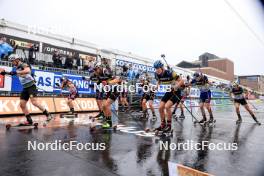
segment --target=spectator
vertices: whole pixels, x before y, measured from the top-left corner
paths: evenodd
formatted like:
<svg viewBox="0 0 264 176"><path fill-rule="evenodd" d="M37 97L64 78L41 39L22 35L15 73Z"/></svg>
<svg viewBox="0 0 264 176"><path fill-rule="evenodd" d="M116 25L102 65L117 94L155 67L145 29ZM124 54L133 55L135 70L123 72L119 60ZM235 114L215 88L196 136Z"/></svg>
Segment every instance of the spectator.
<svg viewBox="0 0 264 176"><path fill-rule="evenodd" d="M91 72L93 71L94 67L94 61L92 57L89 58L88 67L88 71Z"/></svg>
<svg viewBox="0 0 264 176"><path fill-rule="evenodd" d="M128 70L128 67L125 63L122 68L123 70L124 75L126 75Z"/></svg>
<svg viewBox="0 0 264 176"><path fill-rule="evenodd" d="M35 64L36 56L36 51L38 51L39 47L38 49L38 45L34 45L36 44L32 45L29 49L29 63L31 64Z"/></svg>
<svg viewBox="0 0 264 176"><path fill-rule="evenodd" d="M55 51L55 52L52 57L53 63L54 63L54 67L58 68L62 68L62 61L61 56L60 56L58 51Z"/></svg>
<svg viewBox="0 0 264 176"><path fill-rule="evenodd" d="M12 52L15 53L16 53L16 50L18 46L15 41L16 40L10 40L10 44L14 51Z"/></svg>
<svg viewBox="0 0 264 176"><path fill-rule="evenodd" d="M73 69L73 59L72 54L69 54L66 58L64 68L67 69Z"/></svg>
<svg viewBox="0 0 264 176"><path fill-rule="evenodd" d="M0 58L6 60L8 60L8 56L13 53L13 49L7 42L6 44L6 39L5 37L1 37L0 40Z"/></svg>
<svg viewBox="0 0 264 176"><path fill-rule="evenodd" d="M81 70L82 66L82 58L80 57L78 57L76 63L78 71L79 70Z"/></svg>
<svg viewBox="0 0 264 176"><path fill-rule="evenodd" d="M88 58L84 58L86 59L83 59L83 71L88 71L89 67L89 62Z"/></svg>
<svg viewBox="0 0 264 176"><path fill-rule="evenodd" d="M128 72L127 77L128 75L128 80L133 80L135 77L135 73L133 69L132 70L132 66L130 63Z"/></svg>

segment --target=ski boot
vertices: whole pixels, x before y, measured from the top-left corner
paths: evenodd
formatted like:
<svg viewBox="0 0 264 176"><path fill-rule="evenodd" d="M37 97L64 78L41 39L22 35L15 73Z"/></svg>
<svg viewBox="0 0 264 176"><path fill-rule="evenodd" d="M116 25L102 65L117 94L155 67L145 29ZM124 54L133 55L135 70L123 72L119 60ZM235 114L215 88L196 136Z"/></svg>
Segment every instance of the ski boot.
<svg viewBox="0 0 264 176"><path fill-rule="evenodd" d="M204 126L205 124L206 126L207 119L205 118L201 119L203 120L193 122L196 123L194 124L198 123Z"/></svg>
<svg viewBox="0 0 264 176"><path fill-rule="evenodd" d="M185 116L182 112L181 115L180 114L179 119L185 119Z"/></svg>
<svg viewBox="0 0 264 176"><path fill-rule="evenodd" d="M253 114L252 117L254 121L255 121L257 125L261 125L261 124Z"/></svg>
<svg viewBox="0 0 264 176"><path fill-rule="evenodd" d="M157 118L154 112L153 113L152 112L153 116L151 120L153 121L151 122L155 122L157 119Z"/></svg>
<svg viewBox="0 0 264 176"><path fill-rule="evenodd" d="M172 136L173 132L171 128L171 121L168 121L166 127L163 129L161 135L160 133L160 137L165 137Z"/></svg>
<svg viewBox="0 0 264 176"><path fill-rule="evenodd" d="M147 120L148 118L147 114L147 110L145 110L144 109L143 114L140 118L142 120Z"/></svg>
<svg viewBox="0 0 264 176"><path fill-rule="evenodd" d="M160 133L165 129L166 125L165 120L162 121L160 126L154 129L155 133L156 136L160 135L158 134Z"/></svg>
<svg viewBox="0 0 264 176"><path fill-rule="evenodd" d="M27 121L23 124L28 125L32 125L33 123L33 121L30 115L29 114L27 115L26 116Z"/></svg>
<svg viewBox="0 0 264 176"><path fill-rule="evenodd" d="M46 121L50 121L53 117L46 109L43 111L43 114L47 117Z"/></svg>
<svg viewBox="0 0 264 176"><path fill-rule="evenodd" d="M208 122L207 122L209 127L213 127L215 124L216 120L212 117L211 116Z"/></svg>

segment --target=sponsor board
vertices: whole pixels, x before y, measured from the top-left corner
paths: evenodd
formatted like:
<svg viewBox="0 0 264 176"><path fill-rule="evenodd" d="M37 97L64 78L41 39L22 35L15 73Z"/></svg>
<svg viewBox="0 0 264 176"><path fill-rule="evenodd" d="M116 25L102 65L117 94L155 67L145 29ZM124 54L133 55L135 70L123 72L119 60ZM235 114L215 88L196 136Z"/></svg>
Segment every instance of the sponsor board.
<svg viewBox="0 0 264 176"><path fill-rule="evenodd" d="M32 73L33 72L35 76L34 76L39 93L40 92L46 92L58 94L62 93L66 93L69 91L65 90L62 90L57 86L60 85L61 80L60 82L61 77L65 77L71 81L75 84L80 94L94 94L94 92L93 87L89 86L92 84L91 81L84 80L83 81L82 76L69 74L62 74L58 72L51 72L38 70L32 69ZM12 78L10 77L6 77L10 79L9 82L9 89L5 89L4 91L21 92L22 90L23 89L17 76L13 76ZM11 72L12 68L8 67Z"/></svg>
<svg viewBox="0 0 264 176"><path fill-rule="evenodd" d="M199 171L183 165L171 162L168 162L169 174L169 176L211 176L213 175L203 172Z"/></svg>
<svg viewBox="0 0 264 176"><path fill-rule="evenodd" d="M73 102L75 111L97 111L98 109L98 107L95 99L93 98L78 98ZM65 112L70 110L67 104L67 99L65 98L54 98L54 102L55 108L57 112Z"/></svg>
<svg viewBox="0 0 264 176"><path fill-rule="evenodd" d="M132 65L132 69L135 70L140 70L149 72L153 72L154 74L155 70L154 67L143 64L134 63L129 61L124 60L116 59L116 66L123 67L125 65L131 64ZM131 57L129 60L133 60Z"/></svg>
<svg viewBox="0 0 264 176"><path fill-rule="evenodd" d="M18 97L0 97L0 115L22 114L22 112L20 106L20 98ZM66 98L59 98L43 97L39 97L37 98L41 105L45 107L49 112L62 112L69 111L69 108L67 107ZM77 98L74 102L75 110L78 111L97 111L98 107L94 98ZM33 105L32 104L29 99L27 106L30 112L34 114L35 113L41 113L41 111Z"/></svg>
<svg viewBox="0 0 264 176"><path fill-rule="evenodd" d="M0 75L0 91L11 91L11 86L12 80L11 76L5 75ZM11 67L1 66L1 69L4 69L6 71L11 71L12 69Z"/></svg>

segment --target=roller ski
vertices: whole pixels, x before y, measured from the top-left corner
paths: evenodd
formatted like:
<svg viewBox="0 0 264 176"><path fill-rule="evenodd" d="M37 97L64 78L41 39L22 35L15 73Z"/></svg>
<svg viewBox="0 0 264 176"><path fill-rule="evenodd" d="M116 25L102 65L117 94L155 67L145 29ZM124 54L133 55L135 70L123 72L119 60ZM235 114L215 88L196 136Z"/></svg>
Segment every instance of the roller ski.
<svg viewBox="0 0 264 176"><path fill-rule="evenodd" d="M14 128L22 130L29 129L38 129L38 123L21 123L17 125L7 124L6 125L6 130L9 130L10 128Z"/></svg>
<svg viewBox="0 0 264 176"><path fill-rule="evenodd" d="M60 118L77 118L78 116L78 114L77 113L67 112L69 113L64 113L60 114Z"/></svg>
<svg viewBox="0 0 264 176"><path fill-rule="evenodd" d="M47 119L44 121L43 126L46 127L48 123L54 119L56 118L51 114L48 114Z"/></svg>
<svg viewBox="0 0 264 176"><path fill-rule="evenodd" d="M195 123L193 124L197 124L197 123L203 126L207 126L206 125L207 120L205 119L203 119L199 121L198 120L193 122Z"/></svg>
<svg viewBox="0 0 264 176"><path fill-rule="evenodd" d="M156 132L156 136L163 137L172 137L173 135L173 129L172 131L171 127L166 127L164 130L160 131L159 130L157 134Z"/></svg>
<svg viewBox="0 0 264 176"><path fill-rule="evenodd" d="M95 116L89 116L89 120L90 119L93 121L98 120L99 121L103 120L104 116L103 112L101 112Z"/></svg>
<svg viewBox="0 0 264 176"><path fill-rule="evenodd" d="M206 125L209 127L214 127L216 122L216 120L212 118L210 120L206 122Z"/></svg>
<svg viewBox="0 0 264 176"><path fill-rule="evenodd" d="M166 126L162 125L160 127L152 129L146 128L145 131L146 133L150 133L152 132L156 135L154 136L161 137L166 137L173 136L173 131L170 126Z"/></svg>
<svg viewBox="0 0 264 176"><path fill-rule="evenodd" d="M185 119L185 115L183 114L181 114L178 118L182 120Z"/></svg>
<svg viewBox="0 0 264 176"><path fill-rule="evenodd" d="M94 121L91 125L90 128L91 133L92 132L98 130L112 130L116 131L117 127L117 125L112 125L112 119L110 118L105 118L103 122Z"/></svg>
<svg viewBox="0 0 264 176"><path fill-rule="evenodd" d="M160 126L157 128L152 129L148 128L145 129L146 134L147 133L152 132L154 132L156 136L159 132L164 130L166 126L165 127L165 122L162 122Z"/></svg>

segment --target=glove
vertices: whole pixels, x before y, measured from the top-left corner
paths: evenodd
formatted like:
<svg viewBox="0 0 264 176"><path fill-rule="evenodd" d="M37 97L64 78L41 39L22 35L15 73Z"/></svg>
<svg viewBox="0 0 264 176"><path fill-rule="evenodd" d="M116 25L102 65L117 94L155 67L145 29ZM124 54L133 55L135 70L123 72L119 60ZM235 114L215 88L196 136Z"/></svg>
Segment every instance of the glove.
<svg viewBox="0 0 264 176"><path fill-rule="evenodd" d="M7 74L4 70L3 72L2 70L1 75L3 75L3 76Z"/></svg>
<svg viewBox="0 0 264 176"><path fill-rule="evenodd" d="M15 71L11 71L9 74L12 76L17 75L17 72Z"/></svg>

